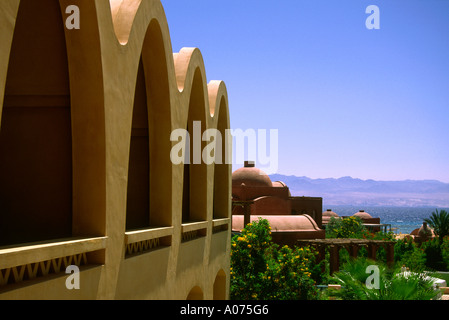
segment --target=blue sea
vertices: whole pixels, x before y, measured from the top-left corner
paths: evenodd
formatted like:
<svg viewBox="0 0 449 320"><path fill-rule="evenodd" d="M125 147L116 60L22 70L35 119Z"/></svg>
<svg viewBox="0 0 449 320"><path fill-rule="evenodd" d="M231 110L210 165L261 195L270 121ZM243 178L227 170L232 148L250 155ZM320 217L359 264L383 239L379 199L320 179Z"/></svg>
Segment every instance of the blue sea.
<svg viewBox="0 0 449 320"><path fill-rule="evenodd" d="M386 224L390 224L392 229L397 228L393 232L399 234L408 234L415 229L420 228L425 218L429 218L436 209L441 210L445 210L449 212L449 208L427 208L393 207L361 207L324 205L323 210L331 209L340 216L351 216L360 210L364 210L373 217L381 219L381 223Z"/></svg>

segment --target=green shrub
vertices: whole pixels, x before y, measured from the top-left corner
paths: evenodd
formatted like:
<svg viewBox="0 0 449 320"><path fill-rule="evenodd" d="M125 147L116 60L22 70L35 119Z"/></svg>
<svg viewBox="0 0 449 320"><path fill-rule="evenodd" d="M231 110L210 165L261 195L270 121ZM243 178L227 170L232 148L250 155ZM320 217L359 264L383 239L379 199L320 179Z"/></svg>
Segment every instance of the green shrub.
<svg viewBox="0 0 449 320"><path fill-rule="evenodd" d="M425 269L426 263L426 255L424 251L417 246L413 239L406 239L401 239L396 242L394 251L396 264L400 267L405 266L411 270L417 272L421 272Z"/></svg>
<svg viewBox="0 0 449 320"><path fill-rule="evenodd" d="M281 248L272 242L270 227L267 220L261 219L259 221L251 223L243 229L241 234L233 237L231 244L231 299L236 300L295 300L299 299L308 300L317 298L317 291L313 277L319 275L318 266L315 265L315 253L309 248L290 248L286 246Z"/></svg>
<svg viewBox="0 0 449 320"><path fill-rule="evenodd" d="M358 217L336 218L332 217L326 227L326 238L361 238L368 233L366 228L363 224L362 220Z"/></svg>
<svg viewBox="0 0 449 320"><path fill-rule="evenodd" d="M446 267L446 269L449 269L449 237L445 237L441 242L441 253L443 261Z"/></svg>
<svg viewBox="0 0 449 320"><path fill-rule="evenodd" d="M443 259L443 248L442 250L443 240L440 244L440 238L434 238L423 243L421 246L426 256L426 262L425 264L427 268L433 271L447 271L447 265Z"/></svg>
<svg viewBox="0 0 449 320"><path fill-rule="evenodd" d="M358 259L351 261L343 266L342 270L333 275L334 283L342 286L342 289L332 294L337 297L344 300L430 300L436 298L440 292L434 290L432 280L422 273L409 273L405 275L401 273L399 269L391 270L383 264L365 259ZM365 284L371 275L367 270L368 266L374 265L378 267L378 287L370 288Z"/></svg>
<svg viewBox="0 0 449 320"><path fill-rule="evenodd" d="M395 260L396 264L401 266L404 265L412 271L421 271L425 270L432 271L445 271L449 270L449 237L442 239L437 238L431 239L422 243L420 247L411 239L404 239L398 240L395 246Z"/></svg>

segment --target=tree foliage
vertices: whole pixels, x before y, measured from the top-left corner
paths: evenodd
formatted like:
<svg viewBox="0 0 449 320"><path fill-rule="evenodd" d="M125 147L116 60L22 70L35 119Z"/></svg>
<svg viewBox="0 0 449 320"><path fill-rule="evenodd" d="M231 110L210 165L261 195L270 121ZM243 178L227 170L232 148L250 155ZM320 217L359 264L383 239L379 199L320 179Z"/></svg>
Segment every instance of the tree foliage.
<svg viewBox="0 0 449 320"><path fill-rule="evenodd" d="M403 272L399 269L395 269L391 270L384 265L365 259L357 259L349 262L343 266L342 270L334 274L333 278L336 283L342 286L342 290L334 292L334 296L344 300L429 300L434 299L438 296L440 292L434 289L432 278L423 273ZM372 287L367 285L370 275L367 271L369 266L377 265L378 274L376 274L377 280L377 287Z"/></svg>
<svg viewBox="0 0 449 320"><path fill-rule="evenodd" d="M430 217L423 220L434 230L434 231L436 235L440 237L441 239L449 235L449 214L448 212L444 210L438 211L438 209L436 209L436 211L432 213Z"/></svg>
<svg viewBox="0 0 449 320"><path fill-rule="evenodd" d="M235 235L232 239L231 248L231 300L307 300L316 299L318 291L315 286L314 276L319 275L319 265L315 264L315 253L309 248L291 248L287 246L281 247L272 242L271 229L267 220L261 219L246 226L239 235Z"/></svg>

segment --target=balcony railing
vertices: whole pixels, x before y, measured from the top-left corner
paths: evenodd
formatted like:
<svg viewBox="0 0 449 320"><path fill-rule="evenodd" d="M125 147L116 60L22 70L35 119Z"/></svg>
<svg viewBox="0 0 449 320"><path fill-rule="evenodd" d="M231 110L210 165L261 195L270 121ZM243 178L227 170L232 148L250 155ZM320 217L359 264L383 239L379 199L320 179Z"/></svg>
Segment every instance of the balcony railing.
<svg viewBox="0 0 449 320"><path fill-rule="evenodd" d="M206 221L202 221L198 222L190 222L182 224L182 234L181 238L183 242L191 241L202 237L205 237L207 233L208 222Z"/></svg>
<svg viewBox="0 0 449 320"><path fill-rule="evenodd" d="M75 265L79 267L86 265L93 265L102 264L101 258L103 255L98 253L105 249L107 244L107 237L100 237L96 238L76 238L55 240L50 242L40 243L32 243L18 246L0 247L0 288L10 284L19 283L26 280L31 280L62 272L65 272L66 268L71 265Z"/></svg>
<svg viewBox="0 0 449 320"><path fill-rule="evenodd" d="M220 219L214 219L213 222L213 234L229 230L230 226L231 220L230 218L224 218Z"/></svg>
<svg viewBox="0 0 449 320"><path fill-rule="evenodd" d="M170 246L173 233L173 227L162 227L158 228L146 229L141 230L129 231L125 233L125 245L126 249L125 256L128 257L139 254L154 250L158 248L163 247Z"/></svg>

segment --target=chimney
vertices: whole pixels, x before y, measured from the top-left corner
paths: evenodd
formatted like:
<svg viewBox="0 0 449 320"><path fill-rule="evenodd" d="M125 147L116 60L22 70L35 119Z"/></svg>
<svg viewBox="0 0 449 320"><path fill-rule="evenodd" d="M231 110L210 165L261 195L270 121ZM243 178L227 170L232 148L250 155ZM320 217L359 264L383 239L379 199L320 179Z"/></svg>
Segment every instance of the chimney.
<svg viewBox="0 0 449 320"><path fill-rule="evenodd" d="M254 168L255 166L255 162L253 161L245 161L244 166L246 168Z"/></svg>

